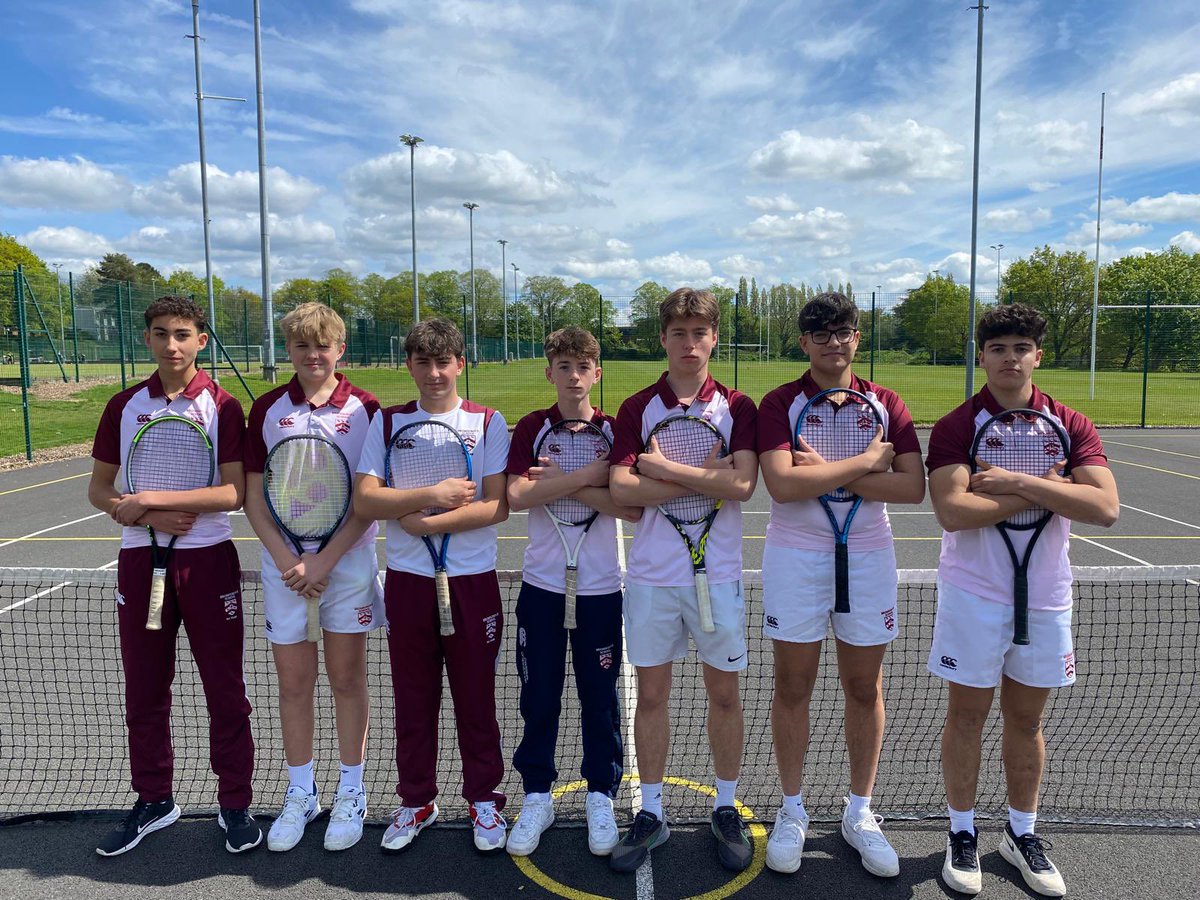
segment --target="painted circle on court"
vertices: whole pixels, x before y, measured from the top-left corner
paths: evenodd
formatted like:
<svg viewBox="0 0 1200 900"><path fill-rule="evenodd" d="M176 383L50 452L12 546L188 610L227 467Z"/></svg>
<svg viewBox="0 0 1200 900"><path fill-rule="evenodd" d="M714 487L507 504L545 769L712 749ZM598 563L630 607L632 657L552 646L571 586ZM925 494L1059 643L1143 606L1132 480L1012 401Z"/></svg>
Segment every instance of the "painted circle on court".
<svg viewBox="0 0 1200 900"><path fill-rule="evenodd" d="M730 881L712 890L683 899L686 900L724 900L743 888L756 878L764 868L767 830L762 824L752 822L749 826L750 837L754 852L751 863L747 869L735 875ZM567 900L609 900L613 899L564 884L550 876L534 863L531 856L510 856L522 874L544 889ZM664 783L685 788L713 798L716 793L712 787L687 779L669 776L664 778ZM555 800L571 792L586 790L587 782L581 780L553 789L552 795ZM744 818L755 818L753 811L736 799L735 807ZM627 781L637 783L638 779L632 775Z"/></svg>

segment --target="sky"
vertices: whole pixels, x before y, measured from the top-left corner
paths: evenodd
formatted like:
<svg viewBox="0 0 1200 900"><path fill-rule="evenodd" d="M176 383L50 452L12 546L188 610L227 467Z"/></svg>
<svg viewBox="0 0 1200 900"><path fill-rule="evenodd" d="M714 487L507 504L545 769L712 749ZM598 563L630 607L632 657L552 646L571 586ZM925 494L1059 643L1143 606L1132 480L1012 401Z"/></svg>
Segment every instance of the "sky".
<svg viewBox="0 0 1200 900"><path fill-rule="evenodd" d="M358 0L262 0L273 283L322 275L331 267L390 275L410 269L409 151L398 135L422 136L414 155L419 270L468 269L470 229L464 202L474 202L475 263L500 275L502 238L521 274L589 281L610 296L628 296L646 279L672 287L757 278L759 284L852 282L857 290L904 291L934 272L969 280L976 15L961 2L708 2L525 2ZM1168 0L992 1L985 15L977 268L980 290L994 289L998 243L1002 266L1042 245L1094 254L1101 92L1106 92L1101 259L1178 246L1200 253L1200 22L1189 5ZM7 9L0 44L0 231L15 235L50 263L78 272L113 250L170 270L204 272L191 13L188 0L41 0ZM254 50L251 0L205 0L200 6L204 91L248 102L204 101L214 268L226 282L258 289L260 274Z"/></svg>

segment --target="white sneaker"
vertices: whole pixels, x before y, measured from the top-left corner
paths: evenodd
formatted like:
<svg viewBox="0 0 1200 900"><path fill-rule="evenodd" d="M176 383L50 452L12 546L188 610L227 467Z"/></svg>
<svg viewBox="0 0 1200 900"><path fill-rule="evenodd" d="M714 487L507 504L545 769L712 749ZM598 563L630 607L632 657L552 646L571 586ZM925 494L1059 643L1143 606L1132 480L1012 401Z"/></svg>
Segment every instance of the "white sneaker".
<svg viewBox="0 0 1200 900"><path fill-rule="evenodd" d="M588 792L586 800L586 811L588 830L588 844L590 852L597 856L608 856L619 842L620 836L614 815L612 798L605 794L597 792Z"/></svg>
<svg viewBox="0 0 1200 900"><path fill-rule="evenodd" d="M791 815L782 808L777 813L774 826L768 840L766 854L766 866L774 871L787 874L797 872L801 866L803 849L810 821L807 814L802 818Z"/></svg>
<svg viewBox="0 0 1200 900"><path fill-rule="evenodd" d="M268 831L267 845L269 850L279 852L288 851L297 845L302 838L306 825L322 811L315 791L311 793L297 786L288 786L282 809Z"/></svg>
<svg viewBox="0 0 1200 900"><path fill-rule="evenodd" d="M982 877L978 858L977 831L948 832L947 847L942 873L943 880L948 887L960 893L972 896L979 894L982 889Z"/></svg>
<svg viewBox="0 0 1200 900"><path fill-rule="evenodd" d="M391 813L391 821L384 834L381 844L381 849L386 852L399 852L408 847L422 830L436 821L439 812L436 802L431 802L422 807L398 807Z"/></svg>
<svg viewBox="0 0 1200 900"><path fill-rule="evenodd" d="M1059 871L1044 851L1052 848L1051 843L1033 834L1016 836L1012 830L1011 825L1007 825L999 849L1001 856L1020 871L1028 887L1040 895L1052 897L1061 897L1065 895L1065 883Z"/></svg>
<svg viewBox="0 0 1200 900"><path fill-rule="evenodd" d="M850 821L848 808L842 820L841 833L849 845L859 852L864 868L875 875L883 877L894 877L899 875L899 863L897 854L882 833L880 826L883 821L882 817L869 812L856 822Z"/></svg>
<svg viewBox="0 0 1200 900"><path fill-rule="evenodd" d="M330 820L327 827L324 840L325 849L331 851L345 850L355 845L362 837L364 820L367 809L365 794L361 787L351 786L344 786L339 788L334 802L331 808Z"/></svg>
<svg viewBox="0 0 1200 900"><path fill-rule="evenodd" d="M492 800L476 803L469 803L469 811L473 826L473 836L476 849L483 853L497 852L505 847L507 822Z"/></svg>
<svg viewBox="0 0 1200 900"><path fill-rule="evenodd" d="M554 823L555 817L552 800L546 795L528 795L525 800L519 815L507 839L506 848L511 856L528 856L538 847L542 833Z"/></svg>

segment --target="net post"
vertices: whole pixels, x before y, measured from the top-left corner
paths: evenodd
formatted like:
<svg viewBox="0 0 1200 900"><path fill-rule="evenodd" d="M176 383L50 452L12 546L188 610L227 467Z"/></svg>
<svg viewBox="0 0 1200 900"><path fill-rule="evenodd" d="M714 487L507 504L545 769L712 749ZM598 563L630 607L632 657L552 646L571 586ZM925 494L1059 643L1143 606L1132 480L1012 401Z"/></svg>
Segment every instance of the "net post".
<svg viewBox="0 0 1200 900"><path fill-rule="evenodd" d="M876 343L877 326L876 309L876 291L872 291L871 298L871 314L870 318L871 324L870 351L869 362L870 360L869 379L873 384L875 381Z"/></svg>
<svg viewBox="0 0 1200 900"><path fill-rule="evenodd" d="M1148 380L1150 345L1151 305L1152 291L1147 287L1145 305L1144 324L1143 371L1141 405L1141 417L1140 424L1141 428L1146 428Z"/></svg>
<svg viewBox="0 0 1200 900"><path fill-rule="evenodd" d="M72 355L74 366L75 381L78 385L80 381L80 371L78 345L78 328L76 314L76 308L74 287L73 280L73 273L68 272L68 290L71 309L72 327Z"/></svg>
<svg viewBox="0 0 1200 900"><path fill-rule="evenodd" d="M122 390L126 389L127 385L125 366L125 348L124 333L125 329L124 320L124 310L121 292L120 282L115 282L116 290L116 299L119 361L121 372L121 378Z"/></svg>
<svg viewBox="0 0 1200 900"><path fill-rule="evenodd" d="M470 400L470 363L464 367L465 379L465 399ZM462 293L463 326L464 342L465 344L465 333L467 322L467 295Z"/></svg>
<svg viewBox="0 0 1200 900"><path fill-rule="evenodd" d="M135 320L133 307L132 284L130 281L126 281L126 298L128 302L129 318L129 350L130 370L132 375L136 378L136 347L133 340L133 335L135 328L134 324Z"/></svg>
<svg viewBox="0 0 1200 900"><path fill-rule="evenodd" d="M600 348L600 360L599 362L602 366L603 356L604 301L603 295L599 294L598 327L597 341ZM604 409L604 381L602 376L599 385L599 392L600 408Z"/></svg>
<svg viewBox="0 0 1200 900"><path fill-rule="evenodd" d="M734 338L733 352L734 358L734 389L738 390L738 382L740 350L740 308L741 296L740 287L735 293L733 326Z"/></svg>
<svg viewBox="0 0 1200 900"><path fill-rule="evenodd" d="M16 305L18 333L18 348L19 378L21 387L23 424L25 440L25 455L27 461L32 461L32 447L28 392L31 385L31 371L29 361L29 344L27 330L27 318L25 309L23 264L18 264L13 276L14 282L14 301Z"/></svg>

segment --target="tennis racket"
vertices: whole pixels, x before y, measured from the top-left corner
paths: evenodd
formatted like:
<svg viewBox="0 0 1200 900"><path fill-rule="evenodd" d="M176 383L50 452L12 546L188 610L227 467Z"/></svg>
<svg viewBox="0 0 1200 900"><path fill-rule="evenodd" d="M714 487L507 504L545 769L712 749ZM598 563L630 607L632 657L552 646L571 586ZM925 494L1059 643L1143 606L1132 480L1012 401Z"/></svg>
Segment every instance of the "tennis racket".
<svg viewBox="0 0 1200 900"><path fill-rule="evenodd" d="M1040 477L1057 461L1067 461L1062 474L1069 474L1070 441L1060 424L1042 412L1030 409L1016 409L1003 412L990 418L976 433L970 455L971 473L978 471L978 461L982 460L993 467ZM1029 645L1028 616L1028 567L1034 547L1043 530L1054 514L1048 509L1034 506L1023 510L995 526L1000 532L1014 567L1014 645ZM1019 556L1012 538L1012 532L1028 532L1029 539L1023 553Z"/></svg>
<svg viewBox="0 0 1200 900"><path fill-rule="evenodd" d="M392 439L385 460L385 481L390 488L403 489L429 487L449 478L471 478L472 465L470 452L460 434L450 426L434 419L409 424L400 429ZM433 561L438 608L440 634L447 637L454 634L446 559L450 538L449 533L439 536L422 535L422 539ZM444 508L429 508L424 511L430 515L446 512Z"/></svg>
<svg viewBox="0 0 1200 900"><path fill-rule="evenodd" d="M339 528L349 509L352 483L349 465L341 449L329 439L318 435L298 435L284 438L275 444L267 458L263 475L263 489L268 508L275 522L293 544L298 557L304 555L304 541L319 541L318 553L322 551ZM315 643L320 639L319 597L306 598L307 641Z"/></svg>
<svg viewBox="0 0 1200 900"><path fill-rule="evenodd" d="M878 409L864 393L845 388L823 390L808 401L797 419L793 445L797 450L801 439L827 462L840 461L863 453L874 439L878 428L884 424ZM835 538L835 613L850 613L848 539L853 521L862 503L862 498L842 486L818 497L827 516ZM834 504L850 504L844 522L839 523Z"/></svg>
<svg viewBox="0 0 1200 900"><path fill-rule="evenodd" d="M186 491L212 486L216 467L215 456L210 438L202 426L187 417L167 415L153 419L138 430L132 440L125 466L127 487L130 494L145 491ZM172 535L165 549L160 548L155 530L146 525L151 542L152 577L146 629L161 630L167 568L178 535Z"/></svg>
<svg viewBox="0 0 1200 900"><path fill-rule="evenodd" d="M541 437L534 453L535 463L547 457L565 472L570 473L606 456L611 451L611 443L603 431L593 423L578 419L559 421ZM546 504L545 508L563 545L566 557L564 627L570 630L577 627L576 603L577 597L578 554L591 527L598 517L599 512L572 496L565 496ZM573 545L567 535L567 529L581 529Z"/></svg>
<svg viewBox="0 0 1200 900"><path fill-rule="evenodd" d="M689 493L659 505L658 509L675 528L684 542L692 563L701 627L707 634L715 631L705 563L707 539L723 500L698 493ZM645 449L649 453L652 440L668 460L698 468L702 467L718 443L718 459L728 455L728 446L719 431L708 420L688 415L678 415L667 418L656 425L646 442ZM698 540L693 541L686 526L703 525Z"/></svg>

